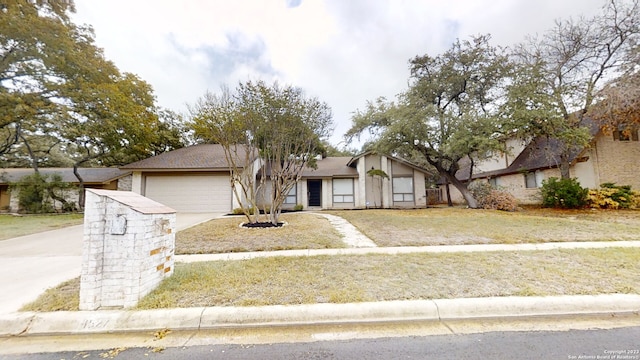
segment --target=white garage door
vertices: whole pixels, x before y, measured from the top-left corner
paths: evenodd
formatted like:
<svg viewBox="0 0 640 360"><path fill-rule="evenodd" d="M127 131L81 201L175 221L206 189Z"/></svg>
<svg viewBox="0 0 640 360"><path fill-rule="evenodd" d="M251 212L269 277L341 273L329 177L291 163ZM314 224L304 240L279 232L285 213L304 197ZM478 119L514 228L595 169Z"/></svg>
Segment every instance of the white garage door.
<svg viewBox="0 0 640 360"><path fill-rule="evenodd" d="M232 204L232 193L230 188L228 175L182 175L178 176L146 176L145 196L170 207L180 212L230 212Z"/></svg>

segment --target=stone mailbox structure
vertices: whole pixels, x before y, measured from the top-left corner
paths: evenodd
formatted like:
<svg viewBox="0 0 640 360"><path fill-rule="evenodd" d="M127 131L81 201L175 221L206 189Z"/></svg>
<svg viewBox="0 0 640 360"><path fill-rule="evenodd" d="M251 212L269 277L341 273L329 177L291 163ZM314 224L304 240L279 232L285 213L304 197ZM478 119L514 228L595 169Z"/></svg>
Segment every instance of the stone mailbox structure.
<svg viewBox="0 0 640 360"><path fill-rule="evenodd" d="M174 270L175 229L176 219L175 210L133 192L105 190L87 190L85 204L83 250L80 292L80 310L115 309L135 307L139 300L153 290L164 279L172 275Z"/></svg>

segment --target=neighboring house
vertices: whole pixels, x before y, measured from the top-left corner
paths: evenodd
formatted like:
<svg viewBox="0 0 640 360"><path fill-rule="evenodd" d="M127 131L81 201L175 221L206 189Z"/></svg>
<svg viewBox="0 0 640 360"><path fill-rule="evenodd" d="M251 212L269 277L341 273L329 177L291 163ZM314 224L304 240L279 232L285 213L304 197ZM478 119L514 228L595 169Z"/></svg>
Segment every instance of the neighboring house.
<svg viewBox="0 0 640 360"><path fill-rule="evenodd" d="M538 138L526 143L516 140L507 141L507 153L494 154L489 159L476 164L472 178L487 181L494 187L508 191L523 204L535 204L541 202L539 189L543 180L553 177L560 178L559 163L559 147L556 139ZM640 150L639 133L637 129L629 133L618 131L611 133L604 132L596 125L586 119L585 124L589 126L593 139L589 146L571 154L570 176L577 179L583 187L595 189L608 182L620 185L631 185L633 189L640 189ZM469 181L468 166L458 172L457 177L462 180ZM450 186L453 202L464 202L459 192Z"/></svg>
<svg viewBox="0 0 640 360"><path fill-rule="evenodd" d="M317 161L317 169L308 169L303 172L302 178L291 191L282 208L291 208L298 204L302 205L304 209L351 209L373 207L426 207L425 176L431 175L428 171L400 158L378 155L368 152L354 157L326 157ZM120 169L132 172L132 190L182 212L229 212L240 205L233 195L229 171L222 146L215 144L204 144L187 147L162 154L124 166ZM373 168L382 170L390 177L387 179L368 176L367 171ZM252 164L261 160L252 158ZM254 173L259 179L262 174ZM268 183L265 192L271 187Z"/></svg>
<svg viewBox="0 0 640 360"><path fill-rule="evenodd" d="M117 168L78 168L79 172L84 181L85 188L92 188L114 190L130 190L131 186L131 181L130 172L124 171ZM0 170L0 211L6 211L15 212L19 210L19 200L17 191L12 191L10 187L11 183L16 183L25 176L34 174L33 168L5 168ZM55 174L60 175L63 182L70 183L77 186L79 181L73 173L73 168L40 168L39 173L43 175L51 175ZM66 200L77 203L78 199L78 190L76 188L65 191L64 195ZM56 210L60 204L54 204Z"/></svg>

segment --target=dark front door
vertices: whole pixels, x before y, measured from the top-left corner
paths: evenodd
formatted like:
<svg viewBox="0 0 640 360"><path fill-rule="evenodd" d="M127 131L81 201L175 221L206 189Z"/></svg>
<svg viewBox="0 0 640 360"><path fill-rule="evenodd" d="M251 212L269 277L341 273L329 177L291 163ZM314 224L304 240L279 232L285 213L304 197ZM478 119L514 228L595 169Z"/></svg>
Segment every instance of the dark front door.
<svg viewBox="0 0 640 360"><path fill-rule="evenodd" d="M307 180L308 198L308 207L322 207L321 201L322 187L322 180Z"/></svg>

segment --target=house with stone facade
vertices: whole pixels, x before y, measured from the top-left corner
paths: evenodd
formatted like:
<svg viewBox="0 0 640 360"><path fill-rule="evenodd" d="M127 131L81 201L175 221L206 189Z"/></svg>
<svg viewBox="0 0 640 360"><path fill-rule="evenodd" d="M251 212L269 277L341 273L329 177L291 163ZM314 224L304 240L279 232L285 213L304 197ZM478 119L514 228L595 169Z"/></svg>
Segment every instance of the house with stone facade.
<svg viewBox="0 0 640 360"><path fill-rule="evenodd" d="M368 152L352 157L325 157L317 160L317 169L306 168L301 179L288 195L283 208L290 208L301 204L303 209L355 209L371 207L396 208L406 208L425 207L427 203L425 184L425 178L432 175L429 171L403 159L397 157ZM121 167L122 171L130 171L132 175L132 191L175 209L180 212L216 212L227 213L241 206L231 187L230 173L222 146L217 144L201 144L171 151ZM370 176L366 173L371 169L380 169L389 177ZM260 159L256 157L249 157L249 163L242 166L255 166ZM264 175L255 171L253 175L259 177Z"/></svg>
<svg viewBox="0 0 640 360"><path fill-rule="evenodd" d="M506 152L496 153L475 165L472 180L488 181L493 187L508 191L518 199L521 204L533 204L540 203L539 190L543 180L553 177L560 178L559 161L559 143L554 139L539 137L528 142L512 138L505 143ZM633 189L640 189L640 151L639 132L637 128L630 132L621 130L610 132L604 131L594 123L586 120L584 124L589 127L593 138L589 145L572 153L571 158L570 176L577 179L583 187L595 189L604 183L614 183L618 185L631 185ZM469 181L469 168L461 165L461 169L457 174L458 179ZM450 187L453 202L464 203L461 195L454 187ZM446 190L441 186L441 192Z"/></svg>

